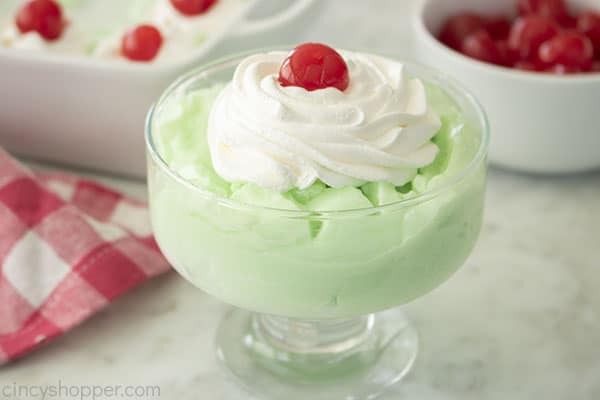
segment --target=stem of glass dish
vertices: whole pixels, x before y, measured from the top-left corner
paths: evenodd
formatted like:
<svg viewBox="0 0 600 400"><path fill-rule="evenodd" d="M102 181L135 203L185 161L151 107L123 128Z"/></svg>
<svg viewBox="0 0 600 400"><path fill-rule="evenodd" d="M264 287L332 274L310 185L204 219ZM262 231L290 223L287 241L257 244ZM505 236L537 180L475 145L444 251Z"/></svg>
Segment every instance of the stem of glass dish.
<svg viewBox="0 0 600 400"><path fill-rule="evenodd" d="M351 319L317 320L296 319L255 313L239 309L235 309L226 315L217 332L217 356L227 372L249 391L269 399L306 400L373 399L405 376L410 370L418 353L418 337L414 328L399 309L392 309L380 313Z"/></svg>
<svg viewBox="0 0 600 400"><path fill-rule="evenodd" d="M261 314L256 314L253 323L254 331L273 346L285 351L304 354L327 354L345 352L363 344L368 338L374 327L375 318L373 314L353 319L331 320L318 321L314 320L304 320Z"/></svg>
<svg viewBox="0 0 600 400"><path fill-rule="evenodd" d="M325 379L360 371L376 361L380 344L380 337L377 333L375 318L373 314L352 319L326 320L304 320L261 314L255 314L252 319L250 333L246 338L246 347L263 367L277 374L310 381Z"/></svg>

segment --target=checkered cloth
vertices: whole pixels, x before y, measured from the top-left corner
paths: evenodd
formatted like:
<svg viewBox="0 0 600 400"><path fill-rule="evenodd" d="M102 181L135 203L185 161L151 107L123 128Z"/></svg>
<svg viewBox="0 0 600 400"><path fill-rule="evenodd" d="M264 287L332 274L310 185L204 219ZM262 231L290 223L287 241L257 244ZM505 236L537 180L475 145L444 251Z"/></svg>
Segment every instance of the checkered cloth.
<svg viewBox="0 0 600 400"><path fill-rule="evenodd" d="M95 183L60 174L34 174L22 166L0 148L0 364L18 358L76 326L120 295L149 278L169 270L167 262L160 254L152 236L146 206Z"/></svg>

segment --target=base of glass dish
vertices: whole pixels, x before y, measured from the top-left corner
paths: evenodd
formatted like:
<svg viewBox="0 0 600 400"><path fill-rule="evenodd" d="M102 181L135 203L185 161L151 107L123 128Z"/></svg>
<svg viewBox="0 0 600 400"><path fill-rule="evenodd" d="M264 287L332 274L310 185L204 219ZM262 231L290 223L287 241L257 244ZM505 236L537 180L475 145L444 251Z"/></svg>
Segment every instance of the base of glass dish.
<svg viewBox="0 0 600 400"><path fill-rule="evenodd" d="M408 373L415 361L418 350L418 334L401 311L395 310L353 319L319 321L315 320L303 320L253 313L237 309L229 313L222 322L217 333L217 355L225 370L231 374L238 383L253 394L265 399L290 400L302 399L321 400L349 400L374 399L392 385L398 382Z"/></svg>

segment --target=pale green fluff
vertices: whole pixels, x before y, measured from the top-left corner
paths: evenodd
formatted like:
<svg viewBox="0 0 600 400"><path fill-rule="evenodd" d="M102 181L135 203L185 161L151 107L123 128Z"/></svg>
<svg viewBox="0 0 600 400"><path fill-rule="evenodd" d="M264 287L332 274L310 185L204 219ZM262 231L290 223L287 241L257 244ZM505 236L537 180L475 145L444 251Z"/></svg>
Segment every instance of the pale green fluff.
<svg viewBox="0 0 600 400"><path fill-rule="evenodd" d="M206 122L209 109L221 86L181 96L171 96L169 102L157 110L159 116L153 128L159 151L168 164L181 175L205 190L191 190L151 161L148 176L152 222L158 243L174 267L195 285L223 301L250 310L301 318L344 318L377 311L402 304L426 293L445 281L464 261L475 243L482 220L486 165L482 161L461 181L433 198L395 205L390 203L409 198L449 182L474 159L482 134L466 123L458 106L439 89L428 85L429 101L440 114L444 124L435 139L441 151L433 164L421 170L412 182L400 188L386 183L369 183L359 187L329 188L319 181L306 189L279 193L250 184L226 182L217 175L212 167L206 139ZM359 212L343 213L321 213L316 210L343 210L367 209ZM370 208L382 204L390 204L386 207ZM290 210L285 212L275 211L269 208Z"/></svg>

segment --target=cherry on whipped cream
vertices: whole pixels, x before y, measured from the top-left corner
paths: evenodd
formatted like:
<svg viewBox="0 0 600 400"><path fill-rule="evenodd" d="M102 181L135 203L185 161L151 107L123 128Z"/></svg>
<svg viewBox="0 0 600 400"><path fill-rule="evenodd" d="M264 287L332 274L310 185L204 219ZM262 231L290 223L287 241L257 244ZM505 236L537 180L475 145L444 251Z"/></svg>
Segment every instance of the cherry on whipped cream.
<svg viewBox="0 0 600 400"><path fill-rule="evenodd" d="M193 16L202 14L209 10L216 2L218 0L170 0L170 1L174 8L178 10L181 13L188 16Z"/></svg>
<svg viewBox="0 0 600 400"><path fill-rule="evenodd" d="M305 43L294 48L286 58L280 67L279 76L279 81L282 86L292 86L301 87L309 91L333 87L343 91L349 86L349 76L347 64L341 55L331 47L317 43Z"/></svg>
<svg viewBox="0 0 600 400"><path fill-rule="evenodd" d="M16 17L16 25L21 33L36 32L46 40L51 41L59 39L67 22L63 18L62 10L59 4L53 0L31 0L24 4L19 10Z"/></svg>
<svg viewBox="0 0 600 400"><path fill-rule="evenodd" d="M153 60L157 55L162 45L163 39L159 30L155 27L151 25L140 25L126 32L122 38L121 51L124 56L130 60L143 62Z"/></svg>

